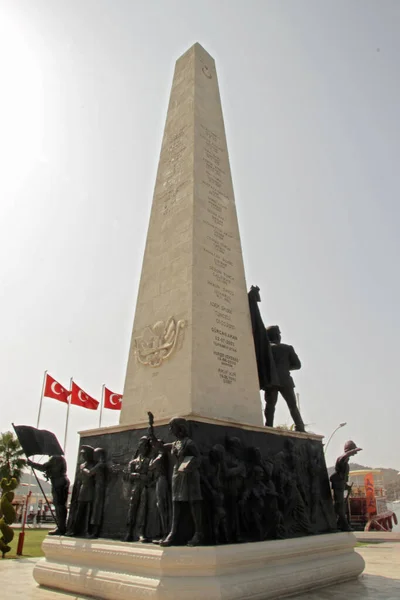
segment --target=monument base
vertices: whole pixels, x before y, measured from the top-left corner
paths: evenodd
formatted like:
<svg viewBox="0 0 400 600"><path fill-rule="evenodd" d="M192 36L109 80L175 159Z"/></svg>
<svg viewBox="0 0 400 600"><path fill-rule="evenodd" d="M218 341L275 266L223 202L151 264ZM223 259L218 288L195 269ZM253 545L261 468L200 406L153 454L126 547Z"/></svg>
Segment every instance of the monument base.
<svg viewBox="0 0 400 600"><path fill-rule="evenodd" d="M364 559L353 550L357 540L353 533L336 533L283 540L208 547L172 547L162 548L156 545L110 541L105 539L92 540L48 537L43 543L44 558L35 565L34 578L40 585L105 600L149 600L153 598L165 600L247 600L254 599L261 600L285 597L359 577L364 568Z"/></svg>
<svg viewBox="0 0 400 600"><path fill-rule="evenodd" d="M336 531L336 522L322 444L322 437L311 433L300 433L273 428L234 423L189 416L187 420L190 436L200 450L202 458L201 472L202 514L204 545L212 545L216 543L213 526L214 502L206 483L210 469L210 449L218 443L226 448L225 461L230 465L241 464L247 473L242 482L243 490L250 491L257 485L253 474L254 464L254 449L259 451L262 460L269 461L273 468L272 480L279 495L278 500L284 527L283 537L290 538L313 534L322 534ZM123 540L127 532L127 523L132 484L123 474L137 450L140 438L147 434L148 424L112 427L81 432L81 444L104 448L107 459L107 471L104 508L100 537L115 540ZM263 519L274 513L269 495L258 506L258 497L268 493L263 481L241 510L242 531L238 540L234 530L228 532L229 537L219 541L246 542L260 541L260 527L268 528ZM154 486L148 488L145 537L150 540L162 537L155 501ZM177 544L184 545L191 539L194 533L189 507L182 507ZM155 435L167 442L173 441L166 422L159 422L154 427ZM226 484L224 490L228 529L232 526L234 517L230 500L230 487ZM230 454L229 439L239 440L240 462ZM269 540L278 536L270 529L262 539ZM251 517L257 510L260 514L259 522ZM170 481L174 461L170 459ZM136 531L133 537L138 539L140 531ZM117 465L116 471L112 466Z"/></svg>

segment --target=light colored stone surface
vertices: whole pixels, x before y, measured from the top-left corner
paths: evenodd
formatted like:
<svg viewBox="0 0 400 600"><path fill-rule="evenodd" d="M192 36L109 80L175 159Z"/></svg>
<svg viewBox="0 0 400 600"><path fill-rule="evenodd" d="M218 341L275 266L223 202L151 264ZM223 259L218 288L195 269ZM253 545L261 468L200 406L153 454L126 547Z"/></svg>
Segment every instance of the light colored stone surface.
<svg viewBox="0 0 400 600"><path fill-rule="evenodd" d="M337 600L340 598L343 600L396 600L400 599L400 544L382 543L358 548L357 551L364 559L366 563L366 567L364 573L358 580L320 590L313 593L305 594L295 597L299 600Z"/></svg>
<svg viewBox="0 0 400 600"><path fill-rule="evenodd" d="M229 600L272 599L355 578L363 571L364 561L354 550L355 539L352 534L339 533L285 540L222 546L190 548L184 547L161 548L157 546L101 540L92 541L67 538L47 538L42 546L47 557L35 564L34 575L37 582L48 587L61 589L77 594L85 594L106 600L123 600L133 598L140 600L155 598L162 600L199 600L205 597L209 600Z"/></svg>
<svg viewBox="0 0 400 600"><path fill-rule="evenodd" d="M120 422L124 425L142 422L151 409L157 421L175 416L199 415L262 426L262 414L241 247L217 77L214 60L199 44L195 44L176 63L155 188L131 342ZM146 342L158 346L163 337L164 327L170 317L183 324L177 345L169 357L156 367L140 364L137 357L137 340L144 336ZM147 361L144 351L141 357Z"/></svg>
<svg viewBox="0 0 400 600"><path fill-rule="evenodd" d="M319 441L323 440L323 436L308 432L303 432L290 431L276 427L257 426L240 423L235 423L233 427L248 431L258 431L263 433L267 432L272 435L296 438L301 439L309 439ZM123 431L129 431L133 429L148 429L148 420L139 423L127 425L119 425L82 431L78 432L81 437L89 437L95 435L99 435L117 433ZM192 415L190 419L197 422L214 424L221 426L232 426L231 422L224 420L212 418L206 418L196 415ZM167 425L170 419L161 419L157 421L157 426Z"/></svg>
<svg viewBox="0 0 400 600"><path fill-rule="evenodd" d="M298 600L398 600L400 596L400 544L382 543L357 548L357 553L363 557L366 563L365 571L357 580L335 585L308 593L292 596ZM3 592L7 599L18 600L86 600L89 596L77 595L38 587L33 578L32 573L34 565L38 562L38 559L24 559L20 560L8 560L0 561L0 574ZM136 597L132 596L132 600Z"/></svg>
<svg viewBox="0 0 400 600"><path fill-rule="evenodd" d="M363 542L370 542L374 543L379 542L400 542L400 531L387 532L369 531L367 532L363 531L361 532L355 532L355 535L358 541Z"/></svg>

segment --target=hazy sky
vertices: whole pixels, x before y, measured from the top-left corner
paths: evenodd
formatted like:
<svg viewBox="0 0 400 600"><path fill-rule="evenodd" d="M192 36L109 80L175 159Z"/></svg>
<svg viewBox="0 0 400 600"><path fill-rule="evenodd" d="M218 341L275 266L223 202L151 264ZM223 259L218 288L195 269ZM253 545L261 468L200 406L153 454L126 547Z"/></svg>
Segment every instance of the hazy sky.
<svg viewBox="0 0 400 600"><path fill-rule="evenodd" d="M350 437L365 449L356 459L367 465L400 468L399 404L398 389L400 320L399 245L400 121L400 5L399 1L227 0L0 0L0 186L1 402L0 431L7 430L12 422L35 425L44 369L67 386L71 375L89 393L98 397L104 382L117 392L122 391L148 219L175 60L197 40L216 60L227 133L248 286L260 285L264 322L281 326L284 340L294 345L304 365L295 378L305 420L312 430L328 436L341 421L349 423L333 437L327 456L330 465ZM99 414L72 406L66 458L75 461L79 430L97 426ZM66 405L45 399L41 424L63 438ZM277 421L290 423L287 408L281 400ZM107 411L103 424L116 424L119 414Z"/></svg>

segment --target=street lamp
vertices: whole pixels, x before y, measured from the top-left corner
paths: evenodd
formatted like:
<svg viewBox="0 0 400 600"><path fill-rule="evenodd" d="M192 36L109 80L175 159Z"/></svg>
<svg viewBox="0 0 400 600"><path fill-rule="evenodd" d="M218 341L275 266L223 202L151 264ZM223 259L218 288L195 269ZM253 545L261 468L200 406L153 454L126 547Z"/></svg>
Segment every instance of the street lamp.
<svg viewBox="0 0 400 600"><path fill-rule="evenodd" d="M336 432L337 431L341 428L347 425L347 423L345 422L341 423L340 423L332 433L329 438L324 450L324 453L326 453L328 446L333 436Z"/></svg>

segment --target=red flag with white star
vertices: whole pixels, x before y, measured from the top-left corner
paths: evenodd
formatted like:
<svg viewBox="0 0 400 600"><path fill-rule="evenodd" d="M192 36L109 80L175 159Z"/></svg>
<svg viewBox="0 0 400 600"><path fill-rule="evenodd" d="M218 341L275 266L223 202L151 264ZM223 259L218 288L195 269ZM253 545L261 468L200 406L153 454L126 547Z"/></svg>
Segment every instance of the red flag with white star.
<svg viewBox="0 0 400 600"><path fill-rule="evenodd" d="M74 382L72 382L71 399L70 403L87 409L93 410L97 410L99 403L97 400L90 396L81 388Z"/></svg>
<svg viewBox="0 0 400 600"><path fill-rule="evenodd" d="M46 376L43 395L45 397L52 398L57 400L68 404L68 398L71 392L64 387L57 381L46 372Z"/></svg>
<svg viewBox="0 0 400 600"><path fill-rule="evenodd" d="M108 389L109 388L104 387L104 408L110 409L113 410L121 410L122 402L122 396L123 395L114 393Z"/></svg>

